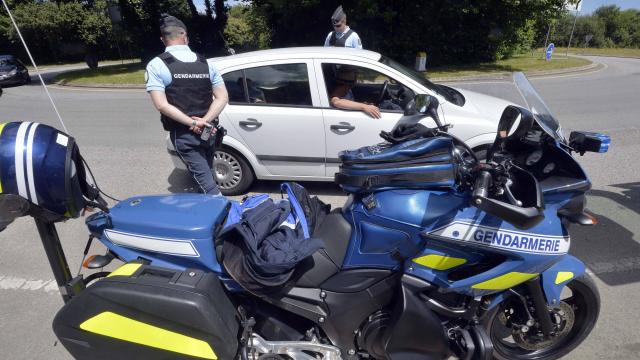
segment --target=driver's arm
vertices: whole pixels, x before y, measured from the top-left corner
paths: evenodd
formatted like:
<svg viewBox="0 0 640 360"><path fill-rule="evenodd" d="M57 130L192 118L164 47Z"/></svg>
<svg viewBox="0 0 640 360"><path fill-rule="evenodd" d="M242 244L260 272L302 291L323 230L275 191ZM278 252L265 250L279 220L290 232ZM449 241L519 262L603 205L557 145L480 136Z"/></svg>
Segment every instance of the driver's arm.
<svg viewBox="0 0 640 360"><path fill-rule="evenodd" d="M379 108L374 105L366 104L342 98L346 95L346 91L341 88L337 88L331 95L330 104L334 107L342 109L351 110L357 110L362 111L374 118L381 118L381 114Z"/></svg>

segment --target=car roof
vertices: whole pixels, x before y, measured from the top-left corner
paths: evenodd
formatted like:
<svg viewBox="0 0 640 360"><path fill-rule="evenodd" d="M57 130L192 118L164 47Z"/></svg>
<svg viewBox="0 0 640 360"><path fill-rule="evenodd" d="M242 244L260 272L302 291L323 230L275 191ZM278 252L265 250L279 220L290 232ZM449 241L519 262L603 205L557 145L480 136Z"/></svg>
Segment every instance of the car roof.
<svg viewBox="0 0 640 360"><path fill-rule="evenodd" d="M230 66L242 64L249 64L253 62L278 60L318 58L337 58L353 60L361 60L365 59L377 61L381 58L381 54L373 51L349 48L335 47L301 47L281 48L255 51L209 59L221 70Z"/></svg>

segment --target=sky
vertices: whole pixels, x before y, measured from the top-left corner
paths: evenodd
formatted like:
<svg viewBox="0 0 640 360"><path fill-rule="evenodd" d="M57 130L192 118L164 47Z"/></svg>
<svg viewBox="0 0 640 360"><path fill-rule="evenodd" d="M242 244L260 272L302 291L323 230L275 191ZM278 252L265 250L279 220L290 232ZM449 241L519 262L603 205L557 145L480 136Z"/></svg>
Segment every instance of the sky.
<svg viewBox="0 0 640 360"><path fill-rule="evenodd" d="M580 14L588 14L592 12L599 7L603 5L616 5L623 10L632 8L640 10L640 0L619 0L615 1L609 0L583 0L582 8Z"/></svg>
<svg viewBox="0 0 640 360"><path fill-rule="evenodd" d="M640 0L583 0L582 9L580 14L588 14L592 12L599 7L603 5L615 5L619 6L623 10L633 8L640 10ZM204 0L194 0L195 4L199 11L204 11ZM238 0L227 0L226 5L233 6L242 2Z"/></svg>

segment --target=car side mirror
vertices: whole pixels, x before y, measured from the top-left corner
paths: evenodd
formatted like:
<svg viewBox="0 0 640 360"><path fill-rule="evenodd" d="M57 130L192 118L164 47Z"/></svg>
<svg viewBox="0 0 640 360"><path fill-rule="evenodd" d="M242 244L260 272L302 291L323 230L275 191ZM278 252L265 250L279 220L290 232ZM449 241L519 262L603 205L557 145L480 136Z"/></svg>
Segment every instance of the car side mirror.
<svg viewBox="0 0 640 360"><path fill-rule="evenodd" d="M406 104L404 111L404 116L412 116L420 114L427 116L431 116L434 120L436 124L439 128L442 128L442 124L440 121L437 111L439 104L439 102L437 98L431 95L425 94L418 94L410 101Z"/></svg>
<svg viewBox="0 0 640 360"><path fill-rule="evenodd" d="M418 94L410 101L406 104L404 111L404 116L411 116L419 114L428 115L431 108L436 108L439 104L438 100L434 96L425 94Z"/></svg>

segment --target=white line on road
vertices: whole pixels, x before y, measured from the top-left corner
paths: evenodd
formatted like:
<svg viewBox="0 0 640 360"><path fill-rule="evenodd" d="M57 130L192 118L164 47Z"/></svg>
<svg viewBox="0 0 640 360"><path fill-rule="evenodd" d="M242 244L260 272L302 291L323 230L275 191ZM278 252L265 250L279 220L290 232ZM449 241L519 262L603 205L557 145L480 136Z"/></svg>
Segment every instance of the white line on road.
<svg viewBox="0 0 640 360"><path fill-rule="evenodd" d="M58 293L58 288L57 283L53 280L37 280L21 278L17 277L0 275L0 291L6 290L11 291L19 290L28 291L33 291L51 293Z"/></svg>

